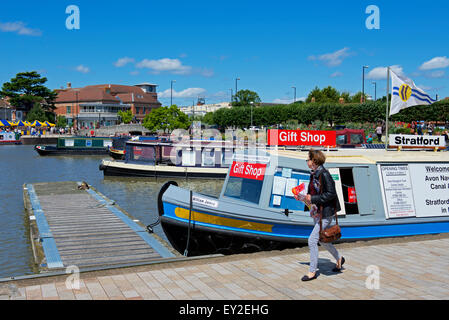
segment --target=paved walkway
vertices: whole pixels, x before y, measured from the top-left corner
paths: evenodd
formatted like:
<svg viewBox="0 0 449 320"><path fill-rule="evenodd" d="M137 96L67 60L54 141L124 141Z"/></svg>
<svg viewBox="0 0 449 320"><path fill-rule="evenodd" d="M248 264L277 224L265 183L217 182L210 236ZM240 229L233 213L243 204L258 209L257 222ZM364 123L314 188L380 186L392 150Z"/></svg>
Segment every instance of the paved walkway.
<svg viewBox="0 0 449 320"><path fill-rule="evenodd" d="M25 299L29 300L52 299L102 300L107 299L210 299L214 300L241 299L259 300L264 299L280 300L297 299L449 299L449 237L432 236L429 238L418 238L412 241L394 240L375 242L368 245L354 245L342 244L337 246L347 260L342 274L335 274L330 270L335 266L330 254L321 248L319 265L321 274L318 279L308 282L303 282L299 279L307 272L309 255L307 248L239 255L145 266L80 274L79 289L68 289L65 283L68 276L64 276L16 281L0 284L0 299Z"/></svg>

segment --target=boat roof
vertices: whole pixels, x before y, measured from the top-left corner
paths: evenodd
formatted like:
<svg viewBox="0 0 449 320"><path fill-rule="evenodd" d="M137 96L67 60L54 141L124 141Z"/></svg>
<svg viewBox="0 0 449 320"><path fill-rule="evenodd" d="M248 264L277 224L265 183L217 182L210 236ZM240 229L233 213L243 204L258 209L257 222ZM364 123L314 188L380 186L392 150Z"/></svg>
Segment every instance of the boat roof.
<svg viewBox="0 0 449 320"><path fill-rule="evenodd" d="M349 162L359 164L372 164L388 162L396 163L409 162L449 162L449 153L445 151L436 152L432 151L387 151L383 149L339 149L335 151L324 151L327 163L347 163ZM289 158L304 160L308 159L308 151L277 150L278 156ZM266 151L272 155L276 154L276 150L268 150Z"/></svg>

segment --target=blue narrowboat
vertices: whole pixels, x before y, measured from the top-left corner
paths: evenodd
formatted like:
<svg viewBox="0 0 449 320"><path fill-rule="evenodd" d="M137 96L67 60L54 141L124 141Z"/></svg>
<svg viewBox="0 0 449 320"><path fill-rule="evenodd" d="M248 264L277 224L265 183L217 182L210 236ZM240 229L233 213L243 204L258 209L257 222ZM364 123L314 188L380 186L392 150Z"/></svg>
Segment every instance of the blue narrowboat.
<svg viewBox="0 0 449 320"><path fill-rule="evenodd" d="M176 182L168 182L162 187L158 196L158 207L162 228L174 248L180 252L195 255L218 253L226 254L295 247L306 243L313 227L313 221L303 203L294 199L291 189L302 183L308 185L310 172L306 163L308 153L303 151L289 151L275 149L253 155L235 155L227 173L220 196L214 197L197 193L177 186ZM449 153L428 151L393 151L362 149L341 149L326 152L327 160L325 166L330 172L335 182L341 210L338 214L338 222L342 229L341 242L449 232Z"/></svg>

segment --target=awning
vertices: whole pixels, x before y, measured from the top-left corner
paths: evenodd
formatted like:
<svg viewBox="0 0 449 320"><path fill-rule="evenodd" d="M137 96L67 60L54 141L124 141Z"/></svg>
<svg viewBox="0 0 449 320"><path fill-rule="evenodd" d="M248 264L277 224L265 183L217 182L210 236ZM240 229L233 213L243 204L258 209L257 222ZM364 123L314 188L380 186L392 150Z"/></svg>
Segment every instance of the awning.
<svg viewBox="0 0 449 320"><path fill-rule="evenodd" d="M0 120L0 126L8 126L6 127L12 126L12 123L7 120Z"/></svg>
<svg viewBox="0 0 449 320"><path fill-rule="evenodd" d="M42 123L37 120L36 120L30 125L33 127L43 127L48 126L44 123Z"/></svg>
<svg viewBox="0 0 449 320"><path fill-rule="evenodd" d="M51 127L55 127L55 124L51 123L47 121L45 121L45 123L46 125Z"/></svg>

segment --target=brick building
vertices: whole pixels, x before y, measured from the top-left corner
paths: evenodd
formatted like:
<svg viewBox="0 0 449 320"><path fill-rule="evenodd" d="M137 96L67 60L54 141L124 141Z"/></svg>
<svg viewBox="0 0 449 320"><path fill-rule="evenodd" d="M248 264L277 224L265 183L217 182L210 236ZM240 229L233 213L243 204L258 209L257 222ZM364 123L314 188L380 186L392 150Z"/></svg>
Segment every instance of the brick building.
<svg viewBox="0 0 449 320"><path fill-rule="evenodd" d="M106 126L118 124L119 120L117 115L118 111L122 111L131 110L136 121L140 122L152 109L160 107L161 103L157 100L156 85L154 84L145 83L132 86L109 84L87 86L82 88L72 88L69 82L66 89L57 89L58 95L55 104L56 106L55 113L66 117L69 124L74 123L76 128L95 128L99 126Z"/></svg>

